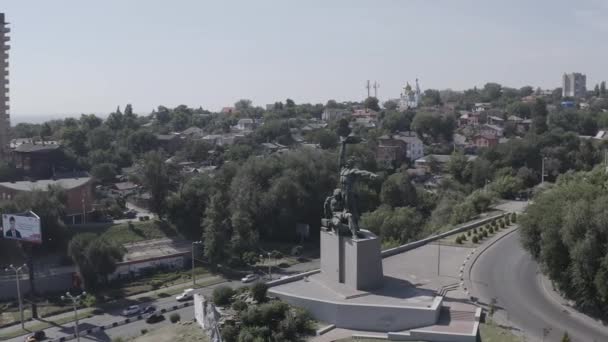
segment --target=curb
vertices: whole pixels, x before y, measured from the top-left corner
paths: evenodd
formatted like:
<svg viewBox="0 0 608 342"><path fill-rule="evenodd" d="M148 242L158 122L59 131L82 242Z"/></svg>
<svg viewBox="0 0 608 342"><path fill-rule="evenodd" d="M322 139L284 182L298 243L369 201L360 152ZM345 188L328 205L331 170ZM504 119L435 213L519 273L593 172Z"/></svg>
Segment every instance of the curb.
<svg viewBox="0 0 608 342"><path fill-rule="evenodd" d="M139 314L139 315L119 321L97 327L84 330L78 335L84 336L106 330L138 321L144 319L148 318L151 314ZM195 304L190 302L186 302L180 304L158 310L158 312L162 314L173 311L190 306ZM69 335L58 338L49 340L49 341L54 342L62 342L71 340L76 338L75 334Z"/></svg>
<svg viewBox="0 0 608 342"><path fill-rule="evenodd" d="M472 284L470 275L473 268L475 264L478 259L485 251L504 238L519 230L519 225L516 226L491 242L489 244L481 246L473 251L469 256L473 256L471 255L478 250L479 250L472 259L468 267L464 267L463 271L466 271L466 278L462 277L463 283L465 280ZM468 290L465 286L465 292L470 295ZM468 256L465 260L469 259ZM469 286L470 289L473 286Z"/></svg>

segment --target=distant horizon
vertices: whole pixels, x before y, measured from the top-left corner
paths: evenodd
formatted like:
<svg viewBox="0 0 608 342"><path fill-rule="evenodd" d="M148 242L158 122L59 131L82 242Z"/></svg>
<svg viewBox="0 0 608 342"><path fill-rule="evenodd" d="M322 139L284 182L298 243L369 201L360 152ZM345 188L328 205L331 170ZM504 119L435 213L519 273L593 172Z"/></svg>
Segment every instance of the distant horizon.
<svg viewBox="0 0 608 342"><path fill-rule="evenodd" d="M574 3L564 0L485 2L466 0L456 2L340 0L281 1L273 0L217 2L194 0L184 0L174 3L140 0L112 0L90 3L74 0L63 0L60 5L47 1L25 2L6 0L2 8L10 27L9 73L11 114L15 122L56 115L47 113L109 113L118 105L132 103L135 112L146 113L161 104L171 108L181 104L216 111L245 97L260 106L290 97L297 103L324 103L328 100L365 99L365 80L380 82L379 100L396 98L405 84L420 79L422 89L466 89L492 82L516 88L528 85L545 89L560 87L563 73L579 72L587 75L588 89L607 78L608 46L600 43L608 32L608 3L604 0L581 0Z"/></svg>

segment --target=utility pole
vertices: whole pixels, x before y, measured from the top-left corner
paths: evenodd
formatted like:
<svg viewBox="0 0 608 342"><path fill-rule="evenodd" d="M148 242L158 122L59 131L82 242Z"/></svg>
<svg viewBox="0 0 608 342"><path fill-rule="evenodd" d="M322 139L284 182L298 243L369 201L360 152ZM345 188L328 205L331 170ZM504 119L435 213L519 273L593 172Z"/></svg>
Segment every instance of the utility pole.
<svg viewBox="0 0 608 342"><path fill-rule="evenodd" d="M370 80L367 80L366 83L365 87L367 90L367 96L369 99L370 95L371 86L370 84Z"/></svg>
<svg viewBox="0 0 608 342"><path fill-rule="evenodd" d="M437 241L438 250L437 267L437 274L439 277L440 273L440 256L441 258L440 249L440 243L441 242Z"/></svg>
<svg viewBox="0 0 608 342"><path fill-rule="evenodd" d="M68 291L67 293L66 291L66 296L61 296L62 301L63 300L69 299L73 302L72 303L74 311L75 323L75 335L77 339L78 342L80 342L79 329L79 323L77 311L77 308L81 301L82 297L86 296L86 292L83 291L80 295L74 296Z"/></svg>
<svg viewBox="0 0 608 342"><path fill-rule="evenodd" d="M377 82L375 80L373 85L374 91L374 96L377 100L378 96L378 89L380 88L380 84Z"/></svg>
<svg viewBox="0 0 608 342"><path fill-rule="evenodd" d="M544 184L545 172L545 157L542 158L541 171L541 184Z"/></svg>
<svg viewBox="0 0 608 342"><path fill-rule="evenodd" d="M192 244L192 253L191 257L192 261L192 275L193 285L197 284L196 283L195 274L195 245L199 245L202 244L202 241L193 241Z"/></svg>
<svg viewBox="0 0 608 342"><path fill-rule="evenodd" d="M605 169L605 173L608 173L608 150L605 150L604 153L604 159Z"/></svg>
<svg viewBox="0 0 608 342"><path fill-rule="evenodd" d="M22 269L27 267L26 263L17 268L11 264L8 268L5 269L6 272L14 271L15 272L16 282L17 292L18 302L20 314L21 325L22 329L25 329L24 324L24 317L22 301L20 287L20 278L19 274Z"/></svg>

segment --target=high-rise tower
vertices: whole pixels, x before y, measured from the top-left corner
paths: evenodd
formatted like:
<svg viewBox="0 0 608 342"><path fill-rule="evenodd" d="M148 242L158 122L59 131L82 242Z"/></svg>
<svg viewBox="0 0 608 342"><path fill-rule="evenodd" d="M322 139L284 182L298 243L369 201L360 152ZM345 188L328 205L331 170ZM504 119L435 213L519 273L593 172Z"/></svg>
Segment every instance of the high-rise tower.
<svg viewBox="0 0 608 342"><path fill-rule="evenodd" d="M5 158L8 151L9 138L8 135L10 126L9 103L9 73L8 69L9 67L8 52L10 48L9 41L10 41L8 23L6 22L4 13L0 13L0 158Z"/></svg>

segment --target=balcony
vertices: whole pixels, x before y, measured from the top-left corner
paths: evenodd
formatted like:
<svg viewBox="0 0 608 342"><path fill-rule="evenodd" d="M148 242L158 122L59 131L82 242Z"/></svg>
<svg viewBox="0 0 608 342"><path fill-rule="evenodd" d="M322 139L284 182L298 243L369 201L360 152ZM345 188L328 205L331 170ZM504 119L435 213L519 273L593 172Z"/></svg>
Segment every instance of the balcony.
<svg viewBox="0 0 608 342"><path fill-rule="evenodd" d="M10 45L9 44L5 44L3 47L3 50L10 50Z"/></svg>
<svg viewBox="0 0 608 342"><path fill-rule="evenodd" d="M9 36L5 36L4 35L3 40L6 42L10 41L10 37Z"/></svg>
<svg viewBox="0 0 608 342"><path fill-rule="evenodd" d="M4 27L2 30L3 33L10 33L11 31L9 27Z"/></svg>

